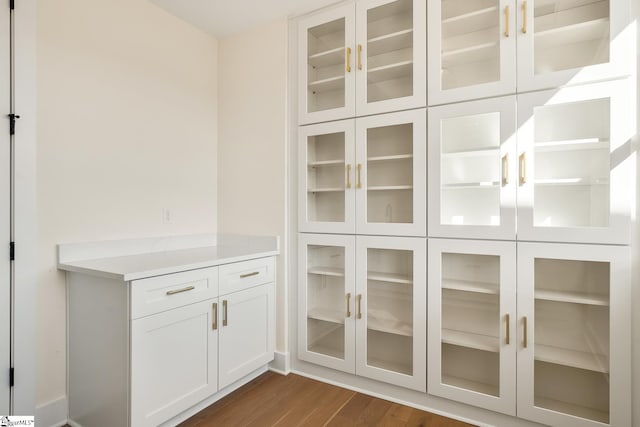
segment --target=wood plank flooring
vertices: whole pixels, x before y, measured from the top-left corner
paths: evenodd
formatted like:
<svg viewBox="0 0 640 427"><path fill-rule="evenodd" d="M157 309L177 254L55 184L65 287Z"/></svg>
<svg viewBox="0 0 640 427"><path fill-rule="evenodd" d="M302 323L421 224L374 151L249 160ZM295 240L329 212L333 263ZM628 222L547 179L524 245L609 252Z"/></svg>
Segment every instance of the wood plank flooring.
<svg viewBox="0 0 640 427"><path fill-rule="evenodd" d="M464 423L426 412L292 374L284 376L271 372L267 372L184 422L179 427L256 426L262 427L317 426L377 426L390 427L413 426L438 427L461 427L470 425Z"/></svg>

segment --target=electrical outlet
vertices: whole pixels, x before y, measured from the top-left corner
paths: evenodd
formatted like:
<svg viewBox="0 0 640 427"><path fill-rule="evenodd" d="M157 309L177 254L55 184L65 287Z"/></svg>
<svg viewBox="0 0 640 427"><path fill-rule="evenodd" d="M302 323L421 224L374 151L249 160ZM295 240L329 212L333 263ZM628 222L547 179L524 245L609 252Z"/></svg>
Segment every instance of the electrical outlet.
<svg viewBox="0 0 640 427"><path fill-rule="evenodd" d="M167 225L173 223L173 215L172 211L168 208L163 208L162 211L162 223Z"/></svg>

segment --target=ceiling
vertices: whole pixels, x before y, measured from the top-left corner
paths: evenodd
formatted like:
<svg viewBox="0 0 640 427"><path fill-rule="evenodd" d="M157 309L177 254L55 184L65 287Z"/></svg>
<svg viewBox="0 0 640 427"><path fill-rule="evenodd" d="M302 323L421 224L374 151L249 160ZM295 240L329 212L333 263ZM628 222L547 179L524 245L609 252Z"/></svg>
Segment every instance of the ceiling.
<svg viewBox="0 0 640 427"><path fill-rule="evenodd" d="M224 38L247 30L258 25L283 17L302 14L338 2L338 0L150 0L154 3L173 14L218 38Z"/></svg>

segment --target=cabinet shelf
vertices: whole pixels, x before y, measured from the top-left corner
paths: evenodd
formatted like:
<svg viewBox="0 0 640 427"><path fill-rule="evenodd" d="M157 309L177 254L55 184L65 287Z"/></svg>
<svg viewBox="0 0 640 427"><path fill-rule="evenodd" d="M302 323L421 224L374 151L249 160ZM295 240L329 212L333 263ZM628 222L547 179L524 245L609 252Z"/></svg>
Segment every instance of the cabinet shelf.
<svg viewBox="0 0 640 427"><path fill-rule="evenodd" d="M535 44L537 49L546 49L556 47L559 45L564 45L587 41L608 38L609 22L609 18L601 18L584 22L552 28L540 30L536 30L535 35Z"/></svg>
<svg viewBox="0 0 640 427"><path fill-rule="evenodd" d="M610 141L598 138L585 138L581 139L576 139L552 141L539 142L534 145L536 153L543 152L569 151L580 150L592 150L609 149L609 142Z"/></svg>
<svg viewBox="0 0 640 427"><path fill-rule="evenodd" d="M533 182L537 186L582 186L605 185L609 184L609 178L558 178L556 179L538 179Z"/></svg>
<svg viewBox="0 0 640 427"><path fill-rule="evenodd" d="M345 312L338 310L334 310L323 308L314 308L308 310L307 316L308 318L318 320L339 324L344 324L345 320Z"/></svg>
<svg viewBox="0 0 640 427"><path fill-rule="evenodd" d="M562 413L571 414L583 418L598 421L605 424L609 424L609 413L586 407L553 399L535 396L534 401L535 406Z"/></svg>
<svg viewBox="0 0 640 427"><path fill-rule="evenodd" d="M368 83L376 83L405 77L411 74L413 70L413 61L409 60L387 65L368 69Z"/></svg>
<svg viewBox="0 0 640 427"><path fill-rule="evenodd" d="M444 158L464 158L473 157L490 156L494 155L499 154L499 148L490 147L492 148L486 148L460 151L443 153L442 156Z"/></svg>
<svg viewBox="0 0 640 427"><path fill-rule="evenodd" d="M412 277L393 273L378 272L374 271L367 271L367 279L371 280L395 283L404 284L412 284L413 282Z"/></svg>
<svg viewBox="0 0 640 427"><path fill-rule="evenodd" d="M582 292L558 291L554 290L541 289L535 291L535 298L539 300L574 303L587 305L604 306L609 306L609 297L606 295L587 294Z"/></svg>
<svg viewBox="0 0 640 427"><path fill-rule="evenodd" d="M307 270L307 273L310 274L330 276L337 277L345 277L345 272L344 268L330 267L325 267L321 266L319 267L312 267Z"/></svg>
<svg viewBox="0 0 640 427"><path fill-rule="evenodd" d="M482 16L483 15L488 15L494 12L498 9L495 5L491 7L488 7L457 15L446 18L442 20L442 24L448 24L462 21Z"/></svg>
<svg viewBox="0 0 640 427"><path fill-rule="evenodd" d="M382 317L383 316L376 317L376 315L370 312L367 316L367 327L368 329L391 334L412 337L413 335L413 330L412 325L408 322L386 316Z"/></svg>
<svg viewBox="0 0 640 427"><path fill-rule="evenodd" d="M308 189L307 193L316 193L335 192L343 192L344 190L345 189L341 187L339 188L324 188Z"/></svg>
<svg viewBox="0 0 640 427"><path fill-rule="evenodd" d="M399 185L397 186L371 186L366 189L369 191L386 191L405 190L409 190L413 189L413 185Z"/></svg>
<svg viewBox="0 0 640 427"><path fill-rule="evenodd" d="M308 88L315 92L326 92L338 90L344 88L344 75L340 75L335 77L309 82Z"/></svg>
<svg viewBox="0 0 640 427"><path fill-rule="evenodd" d="M309 65L316 67L324 67L341 64L345 61L345 46L341 46L336 48L328 50L311 55L308 57Z"/></svg>
<svg viewBox="0 0 640 427"><path fill-rule="evenodd" d="M482 282L462 280L456 279L442 279L442 288L445 289L461 291L495 295L499 294L499 285L495 283Z"/></svg>
<svg viewBox="0 0 640 427"><path fill-rule="evenodd" d="M368 365L377 367L388 371L410 375L412 374L412 366L398 361L383 360L383 359L368 357Z"/></svg>
<svg viewBox="0 0 640 427"><path fill-rule="evenodd" d="M345 161L343 159L339 159L337 160L328 160L320 161L308 162L308 167L313 167L332 166L339 166L344 165Z"/></svg>
<svg viewBox="0 0 640 427"><path fill-rule="evenodd" d="M443 189L458 189L479 188L484 188L489 189L498 187L499 183L498 181L488 181L486 182L469 182L465 183L445 184L441 185Z"/></svg>
<svg viewBox="0 0 640 427"><path fill-rule="evenodd" d="M412 47L413 41L413 27L399 31L368 39L367 43L368 55L370 56L374 56L393 51L395 51Z"/></svg>
<svg viewBox="0 0 640 427"><path fill-rule="evenodd" d="M499 388L496 386L466 379L449 375L442 375L442 383L448 385L466 390L471 390L480 393L493 396L499 396Z"/></svg>
<svg viewBox="0 0 640 427"><path fill-rule="evenodd" d="M491 352L500 352L499 338L491 336L482 335L478 334L447 329L442 329L442 343Z"/></svg>
<svg viewBox="0 0 640 427"><path fill-rule="evenodd" d="M464 64L485 61L498 55L497 49L499 45L497 41L492 41L462 48L454 49L442 52L442 67L445 69Z"/></svg>
<svg viewBox="0 0 640 427"><path fill-rule="evenodd" d="M372 162L391 161L398 160L413 159L413 154L401 154L399 155L380 156L372 157L368 157L367 160L368 162Z"/></svg>
<svg viewBox="0 0 640 427"><path fill-rule="evenodd" d="M585 352L540 344L535 344L535 360L539 361L588 370L596 372L609 373L609 364L606 356Z"/></svg>

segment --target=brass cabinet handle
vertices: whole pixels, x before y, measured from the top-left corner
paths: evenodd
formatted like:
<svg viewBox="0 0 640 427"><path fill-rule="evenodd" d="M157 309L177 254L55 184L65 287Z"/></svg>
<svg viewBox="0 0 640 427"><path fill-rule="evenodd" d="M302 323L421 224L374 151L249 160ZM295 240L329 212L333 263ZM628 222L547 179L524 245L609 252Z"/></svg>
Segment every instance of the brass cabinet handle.
<svg viewBox="0 0 640 427"><path fill-rule="evenodd" d="M349 318L351 317L350 305L351 293L347 293L346 296L346 307L347 305L346 317Z"/></svg>
<svg viewBox="0 0 640 427"><path fill-rule="evenodd" d="M357 188L360 189L362 188L361 171L362 173L362 164L359 163L357 166Z"/></svg>
<svg viewBox="0 0 640 427"><path fill-rule="evenodd" d="M173 295L181 293L190 291L195 289L195 287L193 286L189 286L181 289L168 291L167 290L166 295Z"/></svg>
<svg viewBox="0 0 640 427"><path fill-rule="evenodd" d="M527 348L528 344L527 329L527 319L526 315L523 319L523 347L526 348Z"/></svg>
<svg viewBox="0 0 640 427"><path fill-rule="evenodd" d="M241 279L250 277L259 275L261 273L257 271L255 272L253 272L245 274L240 275L240 277Z"/></svg>
<svg viewBox="0 0 640 427"><path fill-rule="evenodd" d="M360 293L358 296L357 294L357 319L361 319L362 317L362 312L361 308L362 296Z"/></svg>
<svg viewBox="0 0 640 427"><path fill-rule="evenodd" d="M227 300L223 300L223 326L227 326L228 324L227 314L228 308Z"/></svg>
<svg viewBox="0 0 640 427"><path fill-rule="evenodd" d="M527 33L527 0L523 0L523 25L522 29L523 33Z"/></svg>
<svg viewBox="0 0 640 427"><path fill-rule="evenodd" d="M346 69L349 74L351 71L351 55L352 51L350 47L347 47L346 50Z"/></svg>
<svg viewBox="0 0 640 427"><path fill-rule="evenodd" d="M519 174L520 185L524 185L527 181L526 164L526 153L522 153L519 158L519 162L520 176Z"/></svg>
<svg viewBox="0 0 640 427"><path fill-rule="evenodd" d="M351 182L351 171L352 167L351 164L347 164L346 167L346 176L347 174L346 181L346 188L349 189L352 187Z"/></svg>
<svg viewBox="0 0 640 427"><path fill-rule="evenodd" d="M502 185L505 186L509 184L509 156L510 155L506 154L505 155L502 159Z"/></svg>
<svg viewBox="0 0 640 427"><path fill-rule="evenodd" d="M358 70L362 70L362 45L360 44L358 44Z"/></svg>
<svg viewBox="0 0 640 427"><path fill-rule="evenodd" d="M218 306L217 302L212 304L213 308L213 319L212 328L213 330L217 330L218 328Z"/></svg>
<svg viewBox="0 0 640 427"><path fill-rule="evenodd" d="M505 318L506 328L506 341L505 339L506 345L508 345L510 344L510 314L507 313Z"/></svg>
<svg viewBox="0 0 640 427"><path fill-rule="evenodd" d="M505 37L509 37L510 35L510 7L511 6L507 5L505 7L505 34L504 32Z"/></svg>

